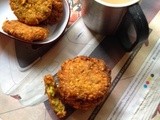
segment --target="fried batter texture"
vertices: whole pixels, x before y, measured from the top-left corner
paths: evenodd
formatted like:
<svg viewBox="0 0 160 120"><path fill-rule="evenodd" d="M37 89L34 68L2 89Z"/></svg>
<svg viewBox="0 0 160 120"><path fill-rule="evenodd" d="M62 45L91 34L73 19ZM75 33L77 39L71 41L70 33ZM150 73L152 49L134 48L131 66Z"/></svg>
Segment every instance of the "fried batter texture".
<svg viewBox="0 0 160 120"><path fill-rule="evenodd" d="M51 15L42 23L52 25L57 23L62 19L63 13L63 4L62 0L53 0L52 9Z"/></svg>
<svg viewBox="0 0 160 120"><path fill-rule="evenodd" d="M104 97L107 93L110 87L111 83L111 72L109 68L108 68L103 60L95 58L93 58L85 56L78 56L74 58L67 60L61 65L61 69L57 74L58 79L59 81L59 85L58 89L61 96L63 100L64 101L68 104L77 109L79 109L86 110L91 108L98 104L102 101Z"/></svg>
<svg viewBox="0 0 160 120"><path fill-rule="evenodd" d="M65 107L59 98L59 97L56 96L57 93L56 86L55 82L52 75L48 74L49 75L45 75L44 79L45 87L45 93L47 94L49 101L50 104L53 110L59 118L61 118L65 117L66 114Z"/></svg>
<svg viewBox="0 0 160 120"><path fill-rule="evenodd" d="M49 33L48 29L41 27L33 26L29 26L25 24L20 22L17 20L8 20L4 22L2 27L3 31L23 41L30 42L39 40L43 40L47 38Z"/></svg>
<svg viewBox="0 0 160 120"><path fill-rule="evenodd" d="M17 16L18 20L29 25L37 25L41 22L45 20L51 15L52 7L53 0L10 0L10 4L11 8L16 16Z"/></svg>

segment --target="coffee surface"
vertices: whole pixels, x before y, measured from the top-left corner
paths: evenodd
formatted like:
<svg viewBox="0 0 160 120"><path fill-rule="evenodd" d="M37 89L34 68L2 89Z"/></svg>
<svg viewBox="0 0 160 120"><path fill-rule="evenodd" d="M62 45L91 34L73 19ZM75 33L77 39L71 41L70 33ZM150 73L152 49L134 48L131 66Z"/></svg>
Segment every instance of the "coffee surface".
<svg viewBox="0 0 160 120"><path fill-rule="evenodd" d="M129 0L100 0L107 3L116 4L123 4L129 2Z"/></svg>

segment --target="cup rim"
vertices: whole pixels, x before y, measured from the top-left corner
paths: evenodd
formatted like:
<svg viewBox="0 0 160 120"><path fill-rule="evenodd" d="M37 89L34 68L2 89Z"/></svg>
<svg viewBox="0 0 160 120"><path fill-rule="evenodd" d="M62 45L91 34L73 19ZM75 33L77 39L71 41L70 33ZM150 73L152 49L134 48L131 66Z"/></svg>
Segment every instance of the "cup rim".
<svg viewBox="0 0 160 120"><path fill-rule="evenodd" d="M98 3L99 3L105 6L112 7L124 7L132 5L140 1L141 0L133 0L126 2L128 3L116 4L108 3L101 0L93 0L96 1Z"/></svg>

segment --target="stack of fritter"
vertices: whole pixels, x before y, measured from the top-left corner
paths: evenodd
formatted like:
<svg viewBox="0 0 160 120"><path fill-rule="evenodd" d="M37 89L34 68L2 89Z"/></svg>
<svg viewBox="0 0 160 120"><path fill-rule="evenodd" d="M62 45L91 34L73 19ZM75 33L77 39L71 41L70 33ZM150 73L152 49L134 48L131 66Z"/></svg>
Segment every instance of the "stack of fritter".
<svg viewBox="0 0 160 120"><path fill-rule="evenodd" d="M43 40L47 38L49 33L49 30L46 28L40 26L45 25L43 24L48 25L46 24L52 25L57 23L61 20L63 12L63 4L62 0L10 0L10 6L13 12L17 18L19 20L9 20L5 21L2 27L3 30L7 33L23 41L32 42L32 41Z"/></svg>
<svg viewBox="0 0 160 120"><path fill-rule="evenodd" d="M66 104L71 106L76 109L87 110L94 107L100 103L101 102L102 102L108 92L111 85L111 71L102 59L93 58L85 56L78 56L74 58L67 60L61 65L61 69L59 70L57 74L58 82L57 91L56 91L59 95L60 100L61 100ZM48 96L50 101L53 101L54 99ZM56 108L58 106L54 106L51 102L52 108ZM63 112L59 110L61 114L65 112L63 111ZM65 109L63 106L63 110L66 110ZM46 85L46 81L45 79L45 83ZM54 83L49 82L52 84Z"/></svg>

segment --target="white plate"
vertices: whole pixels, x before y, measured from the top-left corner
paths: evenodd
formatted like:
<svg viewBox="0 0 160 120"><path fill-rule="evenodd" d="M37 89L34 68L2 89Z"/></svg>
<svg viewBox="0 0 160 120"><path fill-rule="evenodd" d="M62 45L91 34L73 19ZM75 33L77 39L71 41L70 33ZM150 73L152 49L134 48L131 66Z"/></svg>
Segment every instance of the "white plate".
<svg viewBox="0 0 160 120"><path fill-rule="evenodd" d="M35 41L31 43L34 44L44 44L52 42L56 40L57 40L64 31L68 23L70 14L69 6L67 0L63 0L64 6L64 12L63 17L60 23L57 24L52 26L46 26L49 28L50 32L49 36L44 40L42 41ZM10 7L9 2L9 0L0 0L0 19L1 17L0 24L0 32L10 37L14 38L13 36L9 35L2 30L2 26L4 21L7 20L14 20L18 18L13 14L13 12ZM16 38L15 38L15 39L19 40Z"/></svg>

